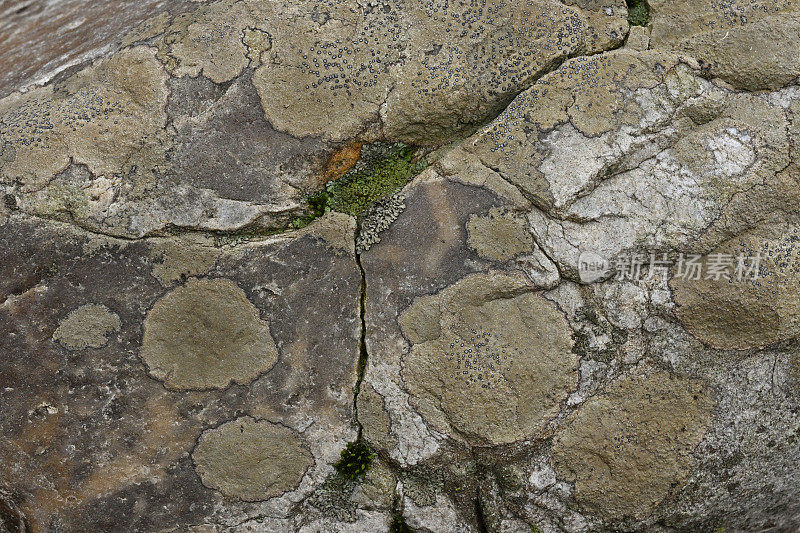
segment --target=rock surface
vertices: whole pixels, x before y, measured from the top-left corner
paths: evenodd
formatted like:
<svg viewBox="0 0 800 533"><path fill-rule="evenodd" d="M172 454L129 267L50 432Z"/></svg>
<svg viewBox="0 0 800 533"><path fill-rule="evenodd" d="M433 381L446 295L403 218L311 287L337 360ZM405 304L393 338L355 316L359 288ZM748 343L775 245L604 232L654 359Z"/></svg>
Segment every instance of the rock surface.
<svg viewBox="0 0 800 533"><path fill-rule="evenodd" d="M198 0L144 1L123 10L106 2L15 0L0 8L0 61L6 72L0 91L0 532L129 531L398 532L793 531L800 527L800 166L800 15L793 0L688 2L600 0Z"/></svg>

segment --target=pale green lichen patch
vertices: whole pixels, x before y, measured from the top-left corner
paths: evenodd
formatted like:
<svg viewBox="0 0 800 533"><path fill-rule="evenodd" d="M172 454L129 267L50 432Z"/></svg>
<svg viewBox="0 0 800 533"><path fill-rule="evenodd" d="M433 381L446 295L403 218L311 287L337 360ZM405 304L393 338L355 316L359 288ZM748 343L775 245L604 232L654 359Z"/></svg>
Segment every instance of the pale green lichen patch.
<svg viewBox="0 0 800 533"><path fill-rule="evenodd" d="M572 331L560 311L540 294L525 292L525 284L516 278L500 275L479 276L466 279L436 296L437 306L428 297L421 299L424 312L415 312L416 302L400 318L401 327L413 344L410 353L404 358L402 377L413 404L436 429L477 444L503 444L538 436L548 420L557 414L560 404L577 385L577 358L572 352ZM427 326L419 321L438 323L438 328Z"/></svg>
<svg viewBox="0 0 800 533"><path fill-rule="evenodd" d="M531 252L533 248L533 240L526 228L525 221L495 209L486 216L471 216L467 224L468 234L468 244L483 258L499 262L507 261L523 254Z"/></svg>
<svg viewBox="0 0 800 533"><path fill-rule="evenodd" d="M71 311L67 317L62 320L53 335L53 339L69 350L80 350L88 348L99 348L105 346L108 342L108 337L112 332L119 331L121 327L121 322L119 316L111 311L105 306L97 304L88 304Z"/></svg>
<svg viewBox="0 0 800 533"><path fill-rule="evenodd" d="M156 303L147 315L141 355L151 375L172 389L198 389L225 388L232 383L247 384L274 365L278 356L277 348L270 334L269 324L260 318L259 311L247 298L244 292L233 281L222 279L201 280L191 279L184 285L173 290Z"/></svg>
<svg viewBox="0 0 800 533"><path fill-rule="evenodd" d="M575 497L586 511L613 520L625 518L643 518L676 487L686 480L693 462L691 453L710 425L713 404L707 387L696 381L675 377L663 372L654 372L649 376L626 377L615 382L603 392L587 401L555 435L553 451L555 467L560 477L575 484Z"/></svg>
<svg viewBox="0 0 800 533"><path fill-rule="evenodd" d="M203 433L192 453L195 468L204 485L219 491L226 496L247 501L262 501L278 496L297 487L308 469L315 463L305 441L297 432L284 426L265 421L258 421L249 417L243 417Z"/></svg>

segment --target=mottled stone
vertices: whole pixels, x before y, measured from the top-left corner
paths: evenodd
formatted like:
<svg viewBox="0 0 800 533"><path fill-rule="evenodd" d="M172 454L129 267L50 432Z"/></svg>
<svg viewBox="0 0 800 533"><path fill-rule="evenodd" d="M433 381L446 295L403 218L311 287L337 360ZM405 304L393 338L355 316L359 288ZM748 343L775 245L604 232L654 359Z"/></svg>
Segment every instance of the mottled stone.
<svg viewBox="0 0 800 533"><path fill-rule="evenodd" d="M313 463L313 458L302 438L289 428L268 422L245 417L224 424L217 428L206 431L201 435L192 454L195 467L204 484L221 492L227 496L249 501L266 500L296 488L308 469Z"/></svg>
<svg viewBox="0 0 800 533"><path fill-rule="evenodd" d="M65 318L60 323L53 335L53 339L69 350L81 350L87 348L98 348L104 346L108 341L107 335L120 329L120 320L118 316L103 305L93 304L87 304L74 310Z"/></svg>
<svg viewBox="0 0 800 533"><path fill-rule="evenodd" d="M16 157L0 169L0 183L20 182L29 191L41 189L57 173L67 168L72 163L83 164L95 175L127 174L140 165L145 176L152 173L163 162L166 143L164 128L166 124L165 106L167 97L166 74L151 48L141 46L125 50L78 73L55 88L51 85L22 94L14 94L0 101L0 130L4 143L12 147Z"/></svg>
<svg viewBox="0 0 800 533"><path fill-rule="evenodd" d="M762 226L725 242L721 246L698 260L702 273L693 272L686 264L680 276L673 277L671 284L677 306L676 313L689 330L702 341L718 349L735 350L762 348L768 345L800 337L800 297L800 247L800 230L797 225L779 220L768 226Z"/></svg>
<svg viewBox="0 0 800 533"><path fill-rule="evenodd" d="M560 404L577 384L577 360L572 351L571 330L560 312L553 304L537 294L513 295L521 288L518 282L506 279L471 277L437 295L438 314L417 313L413 304L400 318L400 323L412 343L411 353L403 359L403 378L413 403L438 430L452 433L453 437L462 436L476 443L500 444L538 436L549 419L557 414ZM419 323L439 322L439 335L416 336L423 325Z"/></svg>
<svg viewBox="0 0 800 533"><path fill-rule="evenodd" d="M501 3L490 6L480 0L442 5L415 0L407 3L388 2L380 9L353 10L344 2L326 2L320 11L301 12L290 28L274 29L273 61L258 68L254 78L268 119L280 130L296 136L321 136L333 140L348 140L380 119L389 138L411 143L439 143L450 133L478 123L499 110L506 101L558 61L574 53L608 47L622 40L621 31L612 41L595 42L589 35L620 27L621 16L598 17L590 30L582 10L547 1L522 4Z"/></svg>
<svg viewBox="0 0 800 533"><path fill-rule="evenodd" d="M515 218L500 212L490 212L488 216L482 217L471 217L468 224L469 237L468 241L470 245L481 257L495 261L502 262L533 251L533 240L526 227L524 219Z"/></svg>
<svg viewBox="0 0 800 533"><path fill-rule="evenodd" d="M707 386L695 381L671 376L662 372L654 372L649 375L626 377L611 384L605 391L589 400L571 416L555 436L553 454L558 475L575 484L575 499L591 513L614 519L645 516L673 490L687 479L693 463L692 452L710 424L712 404Z"/></svg>

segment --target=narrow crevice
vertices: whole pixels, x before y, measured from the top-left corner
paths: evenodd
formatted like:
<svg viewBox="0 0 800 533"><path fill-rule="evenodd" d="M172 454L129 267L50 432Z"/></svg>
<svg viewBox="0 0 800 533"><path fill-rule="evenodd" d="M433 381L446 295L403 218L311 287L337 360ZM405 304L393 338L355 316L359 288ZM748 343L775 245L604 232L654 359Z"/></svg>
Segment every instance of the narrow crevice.
<svg viewBox="0 0 800 533"><path fill-rule="evenodd" d="M366 272L363 266L360 253L356 253L355 258L361 274L360 295L360 306L359 310L360 314L361 327L359 345L359 357L357 365L357 380L354 390L353 409L355 421L358 426L358 440L362 440L363 428L358 416L358 398L365 375L368 358L366 343L366 300L367 296L366 291L367 287Z"/></svg>
<svg viewBox="0 0 800 533"><path fill-rule="evenodd" d="M475 514L477 525L478 531L481 533L488 533L489 531L487 526L482 503L481 499L480 488L478 490L475 501Z"/></svg>

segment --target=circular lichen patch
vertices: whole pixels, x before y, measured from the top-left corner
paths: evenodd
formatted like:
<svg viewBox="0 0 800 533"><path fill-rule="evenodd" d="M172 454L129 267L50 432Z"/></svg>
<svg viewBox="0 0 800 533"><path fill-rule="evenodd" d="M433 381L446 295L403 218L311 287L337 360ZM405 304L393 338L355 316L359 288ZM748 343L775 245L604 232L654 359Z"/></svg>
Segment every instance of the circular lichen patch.
<svg viewBox="0 0 800 533"><path fill-rule="evenodd" d="M278 496L297 487L308 469L313 463L313 457L298 433L287 427L247 417L243 417L203 433L192 455L196 470L204 485L219 491L227 496L247 501L261 501Z"/></svg>
<svg viewBox="0 0 800 533"><path fill-rule="evenodd" d="M197 389L224 388L233 383L246 384L271 368L277 360L277 349L270 334L268 322L260 319L258 310L247 298L244 292L233 281L221 279L205 280L192 279L182 286L172 291L158 301L147 315L141 353L151 375L173 389Z"/></svg>
<svg viewBox="0 0 800 533"><path fill-rule="evenodd" d="M469 236L468 241L469 245L483 258L499 262L506 261L533 250L533 241L531 235L526 229L524 220L518 219L494 210L486 216L470 216L467 226Z"/></svg>
<svg viewBox="0 0 800 533"><path fill-rule="evenodd" d="M53 339L69 350L80 350L88 348L100 348L108 342L108 334L120 330L121 324L119 316L100 304L87 304L72 311L59 325L53 335Z"/></svg>
<svg viewBox="0 0 800 533"><path fill-rule="evenodd" d="M800 336L800 233L800 227L786 224L775 224L758 228L726 242L699 261L702 274L678 276L677 267L671 282L678 317L688 330L705 343L717 349L742 350L763 347ZM719 274L720 265L726 266L724 275Z"/></svg>
<svg viewBox="0 0 800 533"><path fill-rule="evenodd" d="M577 358L572 352L571 328L556 306L539 294L529 293L514 297L504 294L477 294L482 289L473 287L469 279L463 286L450 289L438 297L441 316L411 309L404 317L403 328L413 339L421 331L429 331L404 359L403 378L413 404L428 421L439 430L478 445L510 443L537 435L551 417L556 416L560 404L577 385ZM418 321L439 320L439 330L421 328ZM420 304L430 308L430 300L421 300Z"/></svg>
<svg viewBox="0 0 800 533"><path fill-rule="evenodd" d="M706 388L698 382L674 377L664 372L657 372L647 377L629 377L615 382L603 393L590 399L580 410L573 414L555 437L553 453L557 473L562 478L575 483L575 497L587 511L614 519L628 517L642 518L663 499L671 489L685 481L692 464L691 452L700 440L710 423L711 400Z"/></svg>

